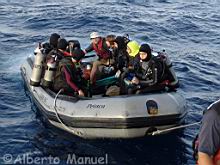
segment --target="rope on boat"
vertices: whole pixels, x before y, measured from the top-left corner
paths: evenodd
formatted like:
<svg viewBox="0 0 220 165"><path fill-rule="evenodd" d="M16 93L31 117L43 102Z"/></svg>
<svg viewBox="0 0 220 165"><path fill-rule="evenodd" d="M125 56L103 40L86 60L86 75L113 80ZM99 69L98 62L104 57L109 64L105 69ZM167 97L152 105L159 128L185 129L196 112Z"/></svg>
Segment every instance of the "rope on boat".
<svg viewBox="0 0 220 165"><path fill-rule="evenodd" d="M151 136L152 135L153 136L161 134L167 132L179 129L188 127L201 124L201 120L200 122L197 122L189 124L178 126L166 129L160 130L159 130L152 132Z"/></svg>
<svg viewBox="0 0 220 165"><path fill-rule="evenodd" d="M56 102L58 97L61 92L63 92L63 89L60 89L58 93L56 95L54 101L54 108L56 116L59 122L60 122L64 129L65 129L77 136L82 136L82 133L80 131L76 131L71 129L66 125L63 123L57 111L56 106Z"/></svg>
<svg viewBox="0 0 220 165"><path fill-rule="evenodd" d="M73 130L71 129L62 122L61 118L60 118L56 108L56 101L60 93L63 92L63 89L60 89L58 93L56 95L54 101L54 108L56 116L58 120L61 124L63 127L63 128L67 130L75 135L80 136L82 136L82 132ZM178 126L166 129L154 131L150 134L153 136L158 135L164 133L175 130L184 128L197 125L201 124L201 121L200 121L198 122L197 122L189 124Z"/></svg>

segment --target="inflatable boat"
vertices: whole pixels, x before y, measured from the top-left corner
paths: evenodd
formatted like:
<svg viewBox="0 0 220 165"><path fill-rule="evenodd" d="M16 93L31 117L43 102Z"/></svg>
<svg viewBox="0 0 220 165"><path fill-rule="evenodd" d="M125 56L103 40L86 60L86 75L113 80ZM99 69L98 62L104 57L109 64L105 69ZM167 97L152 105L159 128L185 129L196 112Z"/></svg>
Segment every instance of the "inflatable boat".
<svg viewBox="0 0 220 165"><path fill-rule="evenodd" d="M185 99L177 92L163 92L134 95L124 95L108 97L104 97L100 95L96 95L91 98L81 97L82 98L63 95L59 93L55 93L49 89L41 86L35 87L30 85L30 80L33 67L33 57L28 57L21 67L21 73L25 84L34 102L39 110L48 121L54 126L69 132L77 136L90 139L97 138L133 138L146 136L156 130L162 130L174 127L182 122L186 113L186 106Z"/></svg>

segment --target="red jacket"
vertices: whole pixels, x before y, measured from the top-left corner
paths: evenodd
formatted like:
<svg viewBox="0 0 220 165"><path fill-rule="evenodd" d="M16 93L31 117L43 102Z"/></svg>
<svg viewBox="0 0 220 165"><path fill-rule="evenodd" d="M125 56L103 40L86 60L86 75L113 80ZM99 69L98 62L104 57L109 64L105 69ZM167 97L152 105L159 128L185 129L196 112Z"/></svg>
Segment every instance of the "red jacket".
<svg viewBox="0 0 220 165"><path fill-rule="evenodd" d="M103 43L105 42L105 39L101 38L97 45L93 43L93 48L97 54L100 58L101 59L109 59L110 57L110 51L107 49L103 47Z"/></svg>

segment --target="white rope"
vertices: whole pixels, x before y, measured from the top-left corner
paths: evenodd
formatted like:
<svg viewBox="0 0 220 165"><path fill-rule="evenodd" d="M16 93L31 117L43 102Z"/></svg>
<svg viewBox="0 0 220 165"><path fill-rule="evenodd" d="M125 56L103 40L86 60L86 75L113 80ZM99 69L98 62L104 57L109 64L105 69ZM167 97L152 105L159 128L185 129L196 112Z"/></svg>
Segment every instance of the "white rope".
<svg viewBox="0 0 220 165"><path fill-rule="evenodd" d="M199 122L193 123L179 126L166 129L162 130L159 130L152 132L152 136L159 135L159 134L171 131L179 129L188 127L196 125L198 125L202 122L201 121Z"/></svg>
<svg viewBox="0 0 220 165"><path fill-rule="evenodd" d="M63 92L63 89L60 89L58 93L56 95L54 101L54 108L56 116L59 122L60 122L64 129L65 129L77 136L81 136L83 134L79 131L75 131L71 129L63 123L58 114L56 107L56 101L60 93Z"/></svg>

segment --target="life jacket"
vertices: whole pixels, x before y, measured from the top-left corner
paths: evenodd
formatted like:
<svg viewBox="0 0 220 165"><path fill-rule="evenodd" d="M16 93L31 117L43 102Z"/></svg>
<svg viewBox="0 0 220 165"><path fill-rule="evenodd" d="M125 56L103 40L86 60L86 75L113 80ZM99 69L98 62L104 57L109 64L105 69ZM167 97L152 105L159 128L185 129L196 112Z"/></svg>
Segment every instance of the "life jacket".
<svg viewBox="0 0 220 165"><path fill-rule="evenodd" d="M93 48L97 54L100 58L101 59L109 59L110 57L111 56L110 51L103 47L103 42L104 44L105 40L104 38L101 38L97 45L93 43Z"/></svg>
<svg viewBox="0 0 220 165"><path fill-rule="evenodd" d="M197 135L193 141L192 145L193 149L193 158L196 160L197 164L198 165L198 145L199 147L198 133ZM220 106L217 104L220 100L217 101L212 104L204 111L203 116L207 111L212 110L213 107L214 109L217 113L220 118L220 111L217 110L216 106ZM213 159L214 164L216 164L218 163L216 162L220 160L220 149L219 149L214 156Z"/></svg>

